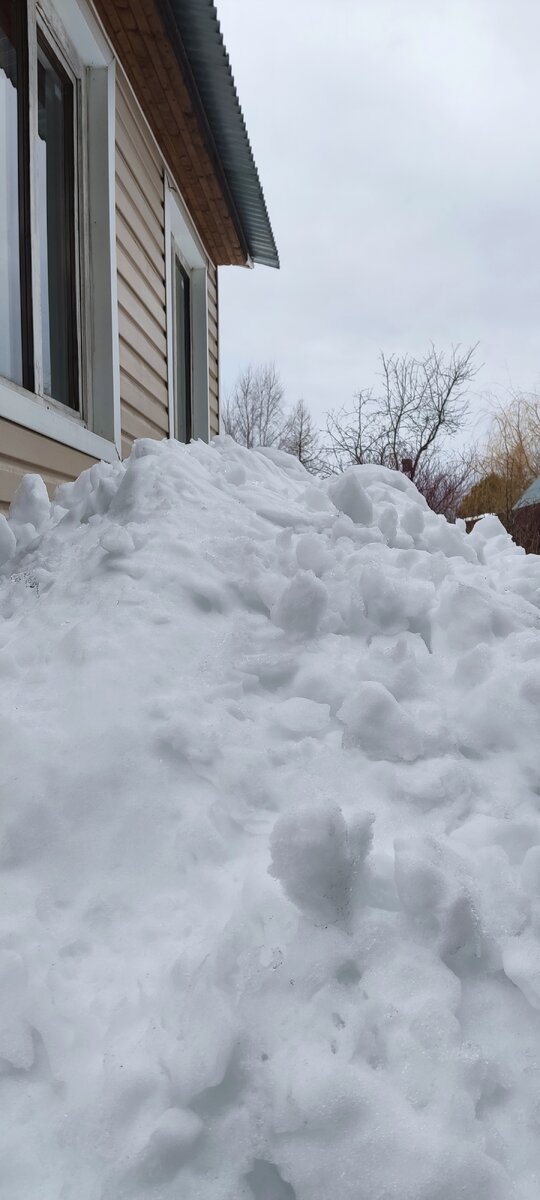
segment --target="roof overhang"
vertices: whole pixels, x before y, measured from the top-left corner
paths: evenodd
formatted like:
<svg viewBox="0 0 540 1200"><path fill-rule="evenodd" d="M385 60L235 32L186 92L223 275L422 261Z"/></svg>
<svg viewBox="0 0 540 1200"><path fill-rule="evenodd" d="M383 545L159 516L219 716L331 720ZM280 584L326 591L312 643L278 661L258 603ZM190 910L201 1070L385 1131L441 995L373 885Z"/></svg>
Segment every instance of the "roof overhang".
<svg viewBox="0 0 540 1200"><path fill-rule="evenodd" d="M513 511L521 510L533 506L540 505L540 477L538 477L525 491L513 507Z"/></svg>
<svg viewBox="0 0 540 1200"><path fill-rule="evenodd" d="M212 260L218 265L261 263L278 268L279 260L261 186L213 0L102 0L93 0L119 60L128 77L154 135Z"/></svg>
<svg viewBox="0 0 540 1200"><path fill-rule="evenodd" d="M279 268L279 259L260 181L222 34L215 5L212 0L157 0L170 36L190 86L190 90L204 126L208 145L218 170L222 173L232 211L253 262Z"/></svg>

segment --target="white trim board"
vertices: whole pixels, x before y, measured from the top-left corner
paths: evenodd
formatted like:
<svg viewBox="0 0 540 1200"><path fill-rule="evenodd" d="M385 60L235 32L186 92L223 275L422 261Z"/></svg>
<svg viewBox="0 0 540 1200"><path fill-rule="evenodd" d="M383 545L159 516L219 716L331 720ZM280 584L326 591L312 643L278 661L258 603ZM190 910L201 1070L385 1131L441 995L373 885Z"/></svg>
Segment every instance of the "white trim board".
<svg viewBox="0 0 540 1200"><path fill-rule="evenodd" d="M191 282L191 344L192 366L192 438L208 441L210 433L208 345L208 290L207 286L208 260L203 247L193 227L188 213L175 186L165 174L165 233L166 295L168 375L169 415L169 437L176 437L175 385L174 374L174 297L173 280L174 256L176 252L189 274Z"/></svg>
<svg viewBox="0 0 540 1200"><path fill-rule="evenodd" d="M31 105L30 174L35 386L36 395L6 380L0 380L0 417L97 458L114 461L121 457L121 420L115 205L115 138L116 92L115 60L86 0L28 0L30 60L35 65L36 21L47 25L47 36L70 40L77 61L75 74L80 78L80 94L83 99L80 139L81 184L79 217L85 216L80 226L81 245L78 254L78 267L81 277L79 335L81 413L75 413L45 396L41 367L40 289L39 284L40 254L35 234L38 228L35 147L37 143L36 80L31 76Z"/></svg>
<svg viewBox="0 0 540 1200"><path fill-rule="evenodd" d="M120 456L116 444L88 429L76 414L71 415L60 410L60 406L54 405L0 378L0 416L10 422L95 458L110 462L118 461ZM0 443L0 456L2 448Z"/></svg>

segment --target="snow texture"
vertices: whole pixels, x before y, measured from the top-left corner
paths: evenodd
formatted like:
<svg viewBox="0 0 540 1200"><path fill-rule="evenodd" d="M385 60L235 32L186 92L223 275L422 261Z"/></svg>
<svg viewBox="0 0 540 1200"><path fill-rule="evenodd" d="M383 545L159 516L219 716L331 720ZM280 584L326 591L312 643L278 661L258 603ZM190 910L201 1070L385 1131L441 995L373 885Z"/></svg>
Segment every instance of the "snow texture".
<svg viewBox="0 0 540 1200"><path fill-rule="evenodd" d="M96 465L49 501L40 478L22 482L7 521L0 517L0 875L0 1196L16 1200L537 1200L540 1187L540 560L518 551L494 517L483 519L469 535L432 513L406 477L375 467L354 468L330 482L313 480L296 461L277 451L248 452L222 437L211 445L137 442L127 463Z"/></svg>

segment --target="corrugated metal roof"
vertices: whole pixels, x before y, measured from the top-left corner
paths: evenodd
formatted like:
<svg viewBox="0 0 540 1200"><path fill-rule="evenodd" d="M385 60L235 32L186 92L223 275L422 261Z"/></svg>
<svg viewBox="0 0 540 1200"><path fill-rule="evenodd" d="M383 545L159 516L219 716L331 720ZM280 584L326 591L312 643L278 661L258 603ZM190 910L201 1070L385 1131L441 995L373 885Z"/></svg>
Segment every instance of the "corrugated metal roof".
<svg viewBox="0 0 540 1200"><path fill-rule="evenodd" d="M536 504L540 504L540 475L529 487L515 504L514 509L525 507Z"/></svg>
<svg viewBox="0 0 540 1200"><path fill-rule="evenodd" d="M172 43L179 56L203 121L210 149L225 186L225 190L239 234L251 259L255 262L279 268L279 258L258 173L255 163L227 52L225 48L215 5L212 0L158 0Z"/></svg>

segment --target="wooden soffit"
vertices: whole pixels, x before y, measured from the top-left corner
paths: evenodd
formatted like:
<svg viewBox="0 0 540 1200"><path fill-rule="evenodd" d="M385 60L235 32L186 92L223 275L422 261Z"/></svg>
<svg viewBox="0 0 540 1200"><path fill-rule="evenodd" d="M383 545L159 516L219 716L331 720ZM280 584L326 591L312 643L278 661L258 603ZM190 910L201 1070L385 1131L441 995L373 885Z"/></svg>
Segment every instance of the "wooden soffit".
<svg viewBox="0 0 540 1200"><path fill-rule="evenodd" d="M247 265L248 254L233 214L227 186L209 142L177 56L168 36L155 0L94 0L94 5L112 44L115 54L126 74L209 255L215 265Z"/></svg>

